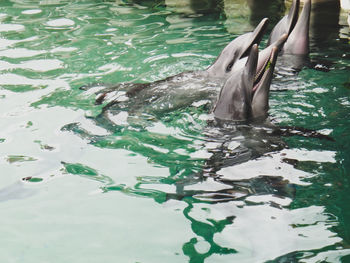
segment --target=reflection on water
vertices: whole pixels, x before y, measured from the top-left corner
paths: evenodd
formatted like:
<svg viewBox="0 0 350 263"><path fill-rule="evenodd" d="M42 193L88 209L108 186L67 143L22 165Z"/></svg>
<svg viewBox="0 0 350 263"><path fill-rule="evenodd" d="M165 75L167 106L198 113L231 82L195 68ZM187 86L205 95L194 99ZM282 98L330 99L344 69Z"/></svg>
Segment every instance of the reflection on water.
<svg viewBox="0 0 350 263"><path fill-rule="evenodd" d="M103 262L119 260L125 262L164 262L164 256L170 262L340 262L348 259L350 237L348 205L349 201L349 104L349 51L347 26L339 23L340 8L325 1L315 4L312 17L310 63L301 68L299 74L287 67L279 68L271 88L270 123L214 126L209 111L221 84L205 82L195 74L189 73L173 83L133 84L154 82L182 72L205 69L231 39L255 26L262 16L270 16L272 26L286 9L281 1L266 1L261 8L261 1L170 1L30 1L14 0L0 2L0 171L0 204L4 215L0 218L1 247L6 249L0 256L3 262L19 262L58 261L55 256L61 255L60 262ZM124 95L134 86L149 88L130 99ZM117 85L112 94L103 92Z"/></svg>

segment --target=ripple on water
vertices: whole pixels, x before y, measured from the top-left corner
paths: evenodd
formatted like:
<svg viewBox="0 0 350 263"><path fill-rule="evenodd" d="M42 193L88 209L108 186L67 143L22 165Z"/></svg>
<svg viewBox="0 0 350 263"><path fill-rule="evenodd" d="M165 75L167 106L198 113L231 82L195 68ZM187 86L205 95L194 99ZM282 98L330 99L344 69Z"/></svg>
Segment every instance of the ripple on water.
<svg viewBox="0 0 350 263"><path fill-rule="evenodd" d="M22 25L18 24L0 24L0 32L4 32L17 31L24 31L25 29L26 28Z"/></svg>
<svg viewBox="0 0 350 263"><path fill-rule="evenodd" d="M18 44L20 44L34 41L38 39L38 36L32 36L27 38L16 40L1 38L0 39L0 48L5 48L17 45Z"/></svg>
<svg viewBox="0 0 350 263"><path fill-rule="evenodd" d="M19 64L12 64L4 61L0 61L0 70L4 70L21 69L30 70L38 72L46 72L58 69L62 69L64 64L60 61L56 59L46 59L44 60L31 60L23 62Z"/></svg>
<svg viewBox="0 0 350 263"><path fill-rule="evenodd" d="M22 58L38 56L39 55L44 54L47 52L43 50L32 50L25 48L15 48L13 49L9 49L0 51L0 56L11 58Z"/></svg>
<svg viewBox="0 0 350 263"><path fill-rule="evenodd" d="M315 174L296 169L293 164L289 164L288 160L294 160L294 162L304 162L327 163L335 163L335 152L331 151L322 151L294 149L285 149L282 151L277 153L271 154L268 156L230 167L226 167L219 170L218 174L228 179L234 180L254 178L262 175L279 176L287 180L291 183L301 185L308 185L303 179L315 176Z"/></svg>
<svg viewBox="0 0 350 263"><path fill-rule="evenodd" d="M29 15L33 15L41 13L43 11L40 9L30 9L22 11L22 14Z"/></svg>
<svg viewBox="0 0 350 263"><path fill-rule="evenodd" d="M255 158L227 164L228 155L240 152L246 136L239 134L222 143L235 128L224 133L218 128L207 126L211 102L207 96L197 98L184 109L176 108L185 98L191 100L191 85L183 85L175 100L166 92L165 100L152 101L133 111L132 101L119 111L102 111L103 106L94 104L99 88L83 91L78 87L101 81L106 89L117 83L128 81L155 81L183 71L203 69L211 63L228 42L251 26L247 14L240 18L235 16L232 35L225 26L225 15L212 19L210 15L188 15L164 6L172 1L155 1L162 6L142 6L142 1L44 0L37 2L29 0L0 1L0 125L0 204L5 212L0 218L0 232L7 234L0 239L0 246L5 248L0 255L0 261L13 261L13 254L32 260L41 252L35 248L45 247L44 260L48 261L59 252L70 257L67 261L90 261L73 251L81 251L97 255L100 262L108 262L113 260L163 262L165 257L171 262L263 262L285 256L280 262L314 262L329 259L333 262L340 261L339 256L350 254L348 250L335 250L348 242L342 221L345 216L340 206L348 200L346 173L342 163L347 157L348 114L349 102L348 76L344 73L349 62L344 49L339 63L333 58L338 77L331 70L327 73L305 68L298 74L285 67L277 74L271 87L270 114L287 125L314 124L315 130L339 135L335 144L304 137L276 137L276 141L263 138L254 130L248 131L252 144L261 142L270 149ZM107 94L99 93L109 102L116 98L122 102L130 99L124 91ZM212 131L213 138L208 138L205 128ZM21 182L7 188L12 179ZM311 53L311 58L327 55ZM125 244L123 248L114 253L119 244ZM336 125L329 128L329 117ZM130 248L141 254L128 253ZM146 245L147 252L138 250ZM161 255L159 260L154 257L157 252ZM177 256L174 260L167 255Z"/></svg>
<svg viewBox="0 0 350 263"><path fill-rule="evenodd" d="M75 25L75 22L73 20L65 18L61 18L57 19L51 20L45 23L47 24L47 25L54 28L61 28L70 27Z"/></svg>
<svg viewBox="0 0 350 263"><path fill-rule="evenodd" d="M330 230L336 220L328 215L323 207L313 206L291 210L285 209L279 209L269 205L258 205L239 207L235 207L233 201L230 207L226 206L236 217L233 224L225 227L222 232L215 234L214 239L215 243L222 247L232 247L236 248L238 253L227 255L214 255L209 258L207 262L228 262L232 261L247 262L265 262L296 251L307 251L333 245L341 241L339 237L334 236L331 230ZM217 211L224 210L218 205L213 205L209 211ZM217 220L219 215L212 212L207 217ZM258 225L258 229L251 228Z"/></svg>

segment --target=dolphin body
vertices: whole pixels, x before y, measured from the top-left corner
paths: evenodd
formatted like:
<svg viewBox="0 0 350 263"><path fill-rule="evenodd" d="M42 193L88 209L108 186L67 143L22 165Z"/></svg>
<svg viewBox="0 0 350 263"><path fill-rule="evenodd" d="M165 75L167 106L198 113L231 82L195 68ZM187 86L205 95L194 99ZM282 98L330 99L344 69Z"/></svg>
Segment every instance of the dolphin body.
<svg viewBox="0 0 350 263"><path fill-rule="evenodd" d="M206 69L201 71L184 72L168 78L150 83L122 83L109 87L105 85L100 85L84 86L80 89L85 90L88 95L92 93L96 93L96 104L105 104L104 111L114 111L111 107L120 108L127 108L132 111L153 110L144 106L146 102L152 102L151 108L157 111L169 111L181 107L190 105L199 98L205 98L214 101L222 85L237 68L233 69L238 62L247 57L251 48L254 44L259 44L268 25L268 19L264 18L258 25L254 31L241 35L230 42L222 51L213 64Z"/></svg>

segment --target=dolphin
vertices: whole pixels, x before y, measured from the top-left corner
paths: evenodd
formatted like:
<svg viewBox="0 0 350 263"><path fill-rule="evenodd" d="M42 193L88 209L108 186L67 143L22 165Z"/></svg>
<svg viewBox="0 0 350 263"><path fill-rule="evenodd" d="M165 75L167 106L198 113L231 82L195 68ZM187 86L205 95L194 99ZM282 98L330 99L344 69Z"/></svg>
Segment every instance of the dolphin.
<svg viewBox="0 0 350 263"><path fill-rule="evenodd" d="M310 20L311 4L311 0L305 0L304 5L296 24L293 29L289 35L288 39L285 44L283 49L286 54L305 55L309 53L309 26Z"/></svg>
<svg viewBox="0 0 350 263"><path fill-rule="evenodd" d="M257 27L251 32L246 33L232 40L222 51L212 65L205 70L185 72L164 79L149 83L121 83L114 85L95 84L81 87L80 89L85 90L87 94L96 94L95 104L105 104L103 112L110 110L113 105L124 106L130 109L129 113L139 107L143 107L146 101L152 101L153 109L159 108L160 111L174 109L185 105L189 105L199 98L215 99L222 85L235 69L232 68L238 63L242 67L247 56L251 48L254 44L259 44L268 25L268 19L266 18L261 20ZM190 96L183 95L188 93L191 89Z"/></svg>
<svg viewBox="0 0 350 263"><path fill-rule="evenodd" d="M290 9L288 14L281 19L274 27L270 34L267 44L268 46L282 35L285 34L290 35L290 34L295 26L298 19L298 12L300 4L300 0L293 0L292 5Z"/></svg>
<svg viewBox="0 0 350 263"><path fill-rule="evenodd" d="M214 118L225 121L243 121L267 116L269 90L278 53L278 47L274 46L271 49L269 56L265 61L264 65L261 70L257 70L259 54L258 46L254 43L244 67L239 70L236 70L225 83L221 90L216 103L213 109ZM284 35L282 40L286 40L287 35Z"/></svg>
<svg viewBox="0 0 350 263"><path fill-rule="evenodd" d="M228 77L232 71L233 65L239 60L245 57L247 57L251 48L255 44L259 44L261 40L268 25L268 19L264 17L258 25L253 32L249 32L242 35L236 38L229 43L222 51L213 64L206 69L209 77Z"/></svg>
<svg viewBox="0 0 350 263"><path fill-rule="evenodd" d="M106 103L101 114L101 121L111 122L112 125L116 124L112 117L127 109L128 116L135 116L138 120L140 115L148 114L161 116L164 113L192 105L194 102L204 100L211 105L215 102L217 96L226 80L236 81L245 67L248 58L243 56L250 48L251 43L256 42L257 34L260 39L261 29L267 24L265 19L255 31L260 33L245 34L239 42L232 42L228 45L232 48L243 40L246 46L237 48L239 56L244 58L237 59L229 69L222 68L218 70L215 69L215 77L210 77L210 73L205 74L204 71L183 73L169 78L151 83L141 84L143 83L121 83L117 86L98 91L96 102L97 104ZM271 80L272 76L267 78L261 78L266 69L271 65L268 62L273 48L280 50L287 38L286 34L272 44L260 52L255 69L259 77L251 76L251 82L255 77L257 82L264 83L264 81ZM224 65L223 61L228 57L221 54L213 65ZM260 105L256 96L254 105ZM268 101L267 97L261 101ZM229 64L231 60L224 61ZM249 100L244 103L250 104ZM255 90L259 86L255 86ZM220 75L220 72L225 73ZM253 44L257 46L257 43Z"/></svg>
<svg viewBox="0 0 350 263"><path fill-rule="evenodd" d="M283 47L282 52L283 54L302 55L307 55L309 52L309 29L311 6L311 0L305 0L303 8L298 18L298 14L300 4L300 0L294 0L288 14L279 21L273 29L268 40L267 45L269 45L278 39L282 34L288 34L288 38Z"/></svg>

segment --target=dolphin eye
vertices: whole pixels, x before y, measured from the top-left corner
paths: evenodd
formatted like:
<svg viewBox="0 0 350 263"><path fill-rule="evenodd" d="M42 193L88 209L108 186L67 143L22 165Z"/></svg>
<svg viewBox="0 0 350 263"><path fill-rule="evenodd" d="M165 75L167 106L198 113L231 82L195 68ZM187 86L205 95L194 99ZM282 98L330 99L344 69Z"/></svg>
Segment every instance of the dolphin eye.
<svg viewBox="0 0 350 263"><path fill-rule="evenodd" d="M233 67L234 61L232 60L228 65L226 69L226 73L227 72L231 71L232 67Z"/></svg>

